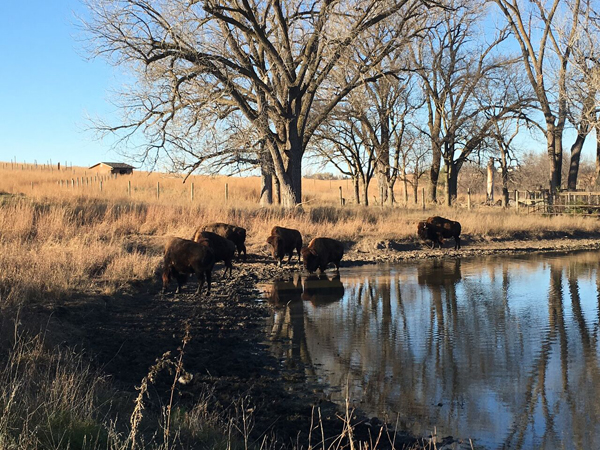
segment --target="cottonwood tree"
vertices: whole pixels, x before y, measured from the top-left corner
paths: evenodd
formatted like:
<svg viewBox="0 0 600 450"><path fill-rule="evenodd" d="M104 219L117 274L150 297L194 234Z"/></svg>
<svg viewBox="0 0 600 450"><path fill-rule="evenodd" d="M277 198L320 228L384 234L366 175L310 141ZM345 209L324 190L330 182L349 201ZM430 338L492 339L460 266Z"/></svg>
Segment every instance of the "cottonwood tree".
<svg viewBox="0 0 600 450"><path fill-rule="evenodd" d="M563 155L563 134L567 117L567 81L568 67L580 26L579 17L584 6L588 8L592 7L591 3L585 3L580 0L574 0L570 3L566 0L537 0L533 1L517 0L492 0L497 4L508 23L521 51L523 67L537 99L539 108L543 115L538 127L545 133L550 169L550 189L554 191L561 188Z"/></svg>
<svg viewBox="0 0 600 450"><path fill-rule="evenodd" d="M471 154L478 151L490 133L494 123L505 119L521 110L524 101L518 86L506 82L516 60L500 52L499 46L508 36L506 29L499 31L490 42L485 42L480 26L485 16L485 9L478 8L476 4L468 1L452 3L453 8L444 12L441 23L422 44L414 47L413 61L416 72L420 77L427 108L427 126L420 129L431 141L432 155L429 196L431 201L437 201L437 185L440 173L441 161L444 162L446 180L446 204L450 206L457 193L458 172Z"/></svg>
<svg viewBox="0 0 600 450"><path fill-rule="evenodd" d="M598 126L600 108L598 104L600 88L600 31L595 13L587 6L580 11L578 32L572 36L572 57L566 77L566 90L568 94L566 99L567 119L574 127L576 131L576 138L571 147L571 154L567 182L568 191L577 189L580 162L582 149L588 134ZM597 163L597 173L600 173L600 147L597 147L596 157ZM563 35L563 39L568 38Z"/></svg>
<svg viewBox="0 0 600 450"><path fill-rule="evenodd" d="M418 191L420 181L427 172L431 162L431 152L427 141L421 133L416 132L416 130L405 130L405 135L402 140L402 145L396 149L393 175L397 175L398 179L403 182L404 194L404 203L408 204L409 194L408 184L412 189L413 204L418 204Z"/></svg>
<svg viewBox="0 0 600 450"><path fill-rule="evenodd" d="M303 155L312 136L334 107L354 89L385 75L379 69L382 59L414 34L415 25L433 3L426 0L343 0L291 1L227 0L174 0L167 2L156 0L88 0L92 19L86 23L94 55L105 55L112 61L129 69L139 88L124 97L126 112L124 124L106 128L113 132L133 133L141 131L153 137L143 153L144 158L157 159L160 152L177 152L180 147L170 145L169 138L183 128L193 135L206 126L208 118L217 118L216 124L233 113L255 127L271 157L274 172L280 187L283 206L294 206L302 201L301 179ZM348 59L359 41L366 39L374 26L385 27L385 36L351 65L346 65L342 84L331 76L333 70Z"/></svg>
<svg viewBox="0 0 600 450"><path fill-rule="evenodd" d="M368 206L369 202L368 195L369 186L375 172L375 150L368 138L368 134L364 129L364 124L357 119L345 108L338 108L326 123L315 135L315 142L311 147L316 156L327 164L332 164L338 171L352 179L355 203Z"/></svg>

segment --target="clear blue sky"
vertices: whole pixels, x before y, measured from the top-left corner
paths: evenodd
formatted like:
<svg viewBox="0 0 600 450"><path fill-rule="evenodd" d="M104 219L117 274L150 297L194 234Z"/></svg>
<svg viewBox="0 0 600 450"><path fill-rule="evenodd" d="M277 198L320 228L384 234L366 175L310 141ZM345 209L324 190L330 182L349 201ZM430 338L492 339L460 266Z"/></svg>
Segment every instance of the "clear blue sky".
<svg viewBox="0 0 600 450"><path fill-rule="evenodd" d="M77 15L85 14L85 7L77 0L61 0L54 2L35 0L19 1L2 1L0 8L0 29L4 30L0 50L0 161L9 161L16 157L20 161L44 163L48 160L82 166L88 166L100 161L124 160L111 151L110 142L97 141L93 132L85 131L91 125L85 117L108 117L115 113L115 108L109 101L109 90L117 85L117 70L102 60L87 61L83 45L78 39L81 33L77 26Z"/></svg>

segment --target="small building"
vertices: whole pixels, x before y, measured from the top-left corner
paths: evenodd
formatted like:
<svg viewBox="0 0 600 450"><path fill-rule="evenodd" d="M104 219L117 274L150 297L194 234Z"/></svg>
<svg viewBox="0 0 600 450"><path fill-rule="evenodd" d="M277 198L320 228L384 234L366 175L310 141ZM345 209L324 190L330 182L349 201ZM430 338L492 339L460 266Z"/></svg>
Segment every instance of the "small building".
<svg viewBox="0 0 600 450"><path fill-rule="evenodd" d="M124 163L108 162L101 162L89 167L89 170L99 173L104 174L117 174L121 175L126 174L132 174L134 167L130 165Z"/></svg>

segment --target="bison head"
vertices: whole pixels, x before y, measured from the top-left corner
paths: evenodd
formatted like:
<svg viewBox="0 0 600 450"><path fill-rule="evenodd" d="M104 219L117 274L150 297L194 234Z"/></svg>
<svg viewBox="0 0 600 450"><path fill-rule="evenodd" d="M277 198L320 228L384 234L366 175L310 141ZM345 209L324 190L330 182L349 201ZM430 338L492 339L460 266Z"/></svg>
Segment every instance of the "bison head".
<svg viewBox="0 0 600 450"><path fill-rule="evenodd" d="M418 237L423 240L427 240L428 238L428 224L424 221L420 221L418 224L417 233Z"/></svg>
<svg viewBox="0 0 600 450"><path fill-rule="evenodd" d="M303 261L304 268L310 273L314 273L319 266L319 259L317 254L315 250L311 248L305 247L301 249L301 253Z"/></svg>
<svg viewBox="0 0 600 450"><path fill-rule="evenodd" d="M285 255L283 241L281 237L276 235L272 235L267 238L267 243L271 245L272 249L272 257L281 261Z"/></svg>

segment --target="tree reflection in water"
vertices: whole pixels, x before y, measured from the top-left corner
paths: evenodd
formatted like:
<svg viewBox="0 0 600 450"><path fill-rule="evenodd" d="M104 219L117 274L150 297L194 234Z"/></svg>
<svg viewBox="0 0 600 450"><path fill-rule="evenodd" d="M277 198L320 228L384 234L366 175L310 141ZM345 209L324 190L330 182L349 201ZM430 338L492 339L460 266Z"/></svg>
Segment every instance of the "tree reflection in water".
<svg viewBox="0 0 600 450"><path fill-rule="evenodd" d="M304 377L322 381L333 400L342 403L348 385L351 400L366 413L388 419L417 434L427 434L436 426L439 434L474 438L476 443L485 447L530 448L593 448L600 443L600 407L597 400L600 389L599 339L600 327L600 253L591 252L558 257L505 258L430 260L417 264L405 264L368 270L356 269L342 270L340 278L298 278L274 283L271 297L278 306L271 320L273 349L289 366L299 368Z"/></svg>

